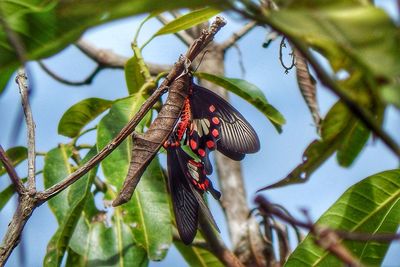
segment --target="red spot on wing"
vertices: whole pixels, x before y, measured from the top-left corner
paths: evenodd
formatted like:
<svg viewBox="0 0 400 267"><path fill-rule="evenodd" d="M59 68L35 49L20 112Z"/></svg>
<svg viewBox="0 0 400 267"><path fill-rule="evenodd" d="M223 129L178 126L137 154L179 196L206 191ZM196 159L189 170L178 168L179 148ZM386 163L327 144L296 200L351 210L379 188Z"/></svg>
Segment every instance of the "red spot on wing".
<svg viewBox="0 0 400 267"><path fill-rule="evenodd" d="M213 129L212 131L212 135L215 137L218 137L219 135L219 133L217 129Z"/></svg>
<svg viewBox="0 0 400 267"><path fill-rule="evenodd" d="M198 148L198 154L202 157L204 157L206 154L205 150L204 150L200 148L199 150Z"/></svg>
<svg viewBox="0 0 400 267"><path fill-rule="evenodd" d="M206 142L207 147L211 149L212 148L214 147L215 143L212 141L210 140Z"/></svg>
<svg viewBox="0 0 400 267"><path fill-rule="evenodd" d="M215 125L217 125L221 122L220 121L218 117L214 117L213 116L212 121Z"/></svg>
<svg viewBox="0 0 400 267"><path fill-rule="evenodd" d="M209 107L209 111L212 112L216 111L215 110L215 106L214 105L210 105Z"/></svg>
<svg viewBox="0 0 400 267"><path fill-rule="evenodd" d="M195 150L197 146L196 140L195 142L192 138L190 141L190 146L192 150Z"/></svg>

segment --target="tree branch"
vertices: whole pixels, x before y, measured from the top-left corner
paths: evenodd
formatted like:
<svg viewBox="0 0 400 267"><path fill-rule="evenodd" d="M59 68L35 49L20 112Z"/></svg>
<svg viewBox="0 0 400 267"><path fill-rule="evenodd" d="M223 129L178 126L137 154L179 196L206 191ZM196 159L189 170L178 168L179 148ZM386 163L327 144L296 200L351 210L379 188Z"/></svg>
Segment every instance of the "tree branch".
<svg viewBox="0 0 400 267"><path fill-rule="evenodd" d="M247 23L244 27L239 30L231 35L230 37L221 44L218 46L220 46L222 50L226 51L227 50L236 44L240 39L257 26L257 23L254 21L250 21L252 22Z"/></svg>
<svg viewBox="0 0 400 267"><path fill-rule="evenodd" d="M2 146L0 144L0 159L3 164L4 167L7 172L8 173L12 183L13 183L15 189L18 194L21 195L24 193L25 193L25 188L22 183L10 159L9 159Z"/></svg>
<svg viewBox="0 0 400 267"><path fill-rule="evenodd" d="M33 118L32 112L29 104L28 91L28 84L27 77L23 69L19 69L16 79L16 82L18 85L21 96L22 104L25 116L27 127L28 156L28 174L27 189L29 194L32 195L36 193L35 168L36 153L35 148L35 124Z"/></svg>
<svg viewBox="0 0 400 267"><path fill-rule="evenodd" d="M58 75L48 68L42 61L38 61L39 66L50 76L61 83L72 86L76 86L89 85L91 84L96 76L96 75L104 68L99 65L96 67L88 77L81 81L70 81Z"/></svg>
<svg viewBox="0 0 400 267"><path fill-rule="evenodd" d="M326 228L322 228L314 224L309 220L307 222L303 222L291 217L272 205L267 199L261 196L257 196L255 200L256 204L258 204L260 212L267 215L269 214L273 215L282 220L286 222L306 229L310 231L313 235L316 244L335 255L339 259L350 266L362 266L359 260L352 255L341 243L339 236L335 230L330 229Z"/></svg>
<svg viewBox="0 0 400 267"><path fill-rule="evenodd" d="M194 39L185 31L179 31L181 32L177 32L173 34L179 39L187 46L189 46L192 42L193 44ZM156 17L163 25L169 24L167 23L171 22L161 14Z"/></svg>
<svg viewBox="0 0 400 267"><path fill-rule="evenodd" d="M104 49L100 49L96 47L92 44L80 38L76 43L77 48L79 49L86 55L101 66L105 68L109 68L122 69L124 68L126 61L130 58L119 55L115 53L111 50ZM172 68L172 66L152 63L146 63L150 70L151 75L155 76L162 72L164 72Z"/></svg>
<svg viewBox="0 0 400 267"><path fill-rule="evenodd" d="M209 245L211 250L225 266L236 267L245 267L236 256L226 247L224 243L216 233L214 229L208 222L204 215L200 213L199 220L200 228L205 239Z"/></svg>

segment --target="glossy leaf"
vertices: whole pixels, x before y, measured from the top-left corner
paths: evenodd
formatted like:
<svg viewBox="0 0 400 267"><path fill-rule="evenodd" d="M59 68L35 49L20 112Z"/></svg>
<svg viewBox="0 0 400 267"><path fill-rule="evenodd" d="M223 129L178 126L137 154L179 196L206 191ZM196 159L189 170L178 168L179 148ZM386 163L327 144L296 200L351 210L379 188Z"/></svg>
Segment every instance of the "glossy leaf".
<svg viewBox="0 0 400 267"><path fill-rule="evenodd" d="M145 99L141 94L135 94L131 96L117 101L112 106L108 114L104 116L98 125L97 138L97 145L99 151L112 140L127 123L134 114L138 111ZM120 145L105 159L101 163L104 174L108 182L119 190L127 173L129 162L130 151L128 143L131 140L126 140Z"/></svg>
<svg viewBox="0 0 400 267"><path fill-rule="evenodd" d="M179 241L174 241L174 243L176 247L184 258L188 265L188 266L195 267L223 267L224 265L209 251L205 249L192 245L188 246Z"/></svg>
<svg viewBox="0 0 400 267"><path fill-rule="evenodd" d="M395 234L398 228L400 219L400 170L392 170L376 174L366 178L348 189L321 217L316 224L353 233L353 232L374 234L379 233L390 233ZM317 246L309 235L296 249L289 258L285 266L289 267L294 266L298 267L305 266L341 266L343 263L334 256ZM341 240L340 242L351 251L354 256L358 258L367 266L380 266L390 243L380 243L372 241L365 242L349 241L345 241Z"/></svg>
<svg viewBox="0 0 400 267"><path fill-rule="evenodd" d="M85 175L69 187L68 194L68 200L69 208L64 218L56 232L51 239L48 245L46 254L44 260L44 266L60 266L62 260L68 246L69 241L74 231L88 198L92 184L97 172L97 167L95 167ZM93 157L97 153L97 149L94 146L88 153L82 162L82 164L86 162Z"/></svg>
<svg viewBox="0 0 400 267"><path fill-rule="evenodd" d="M400 50L397 48L400 41L397 28L389 16L383 10L365 2L357 4L342 1L336 5L313 5L302 1L295 6L297 7L287 9L283 8L276 12L271 12L269 18L272 22L278 26L281 32L288 36L298 38L305 41L319 51L328 58L334 70L346 69L352 71L357 67L365 71L365 73L371 73L378 77L384 77L391 78L400 75L400 62L396 59L400 58Z"/></svg>
<svg viewBox="0 0 400 267"><path fill-rule="evenodd" d="M349 131L349 132L343 140L343 142L341 143L337 153L337 157L338 163L342 166L347 167L351 165L357 156L361 151L364 147L369 138L370 134L370 130L363 125L360 121L356 121Z"/></svg>
<svg viewBox="0 0 400 267"><path fill-rule="evenodd" d="M127 84L128 92L130 95L138 92L143 84L145 83L145 78L138 62L138 60L136 56L134 56L128 60L125 65L125 79Z"/></svg>
<svg viewBox="0 0 400 267"><path fill-rule="evenodd" d="M267 117L277 130L279 132L283 131L281 127L286 122L282 114L271 105L268 102L264 94L259 88L252 84L244 80L240 79L228 78L207 73L197 73L195 74L198 78L205 79L218 85L233 93L234 93L246 100L260 111Z"/></svg>
<svg viewBox="0 0 400 267"><path fill-rule="evenodd" d="M157 261L162 260L165 256L172 242L172 233L171 216L167 190L165 180L158 160L156 157L147 168L138 185L129 204L125 208L129 211L125 219L131 226L136 240L141 246L145 248L148 253L149 259Z"/></svg>
<svg viewBox="0 0 400 267"><path fill-rule="evenodd" d="M163 177L157 160L153 160L144 174L130 202L122 207L125 211L124 221L130 225L138 243L144 247L148 253L149 258L153 260L160 260L165 257L166 251L169 247L172 240L172 235L170 222L171 218L169 208L165 182ZM109 113L99 122L97 139L99 148L107 144L122 128L137 111L145 100L141 94L135 94L130 97L114 103ZM126 176L130 160L130 145L125 141L107 158L101 163L106 180L119 191ZM147 119L141 121L142 127L137 126L137 130L140 131Z"/></svg>
<svg viewBox="0 0 400 267"><path fill-rule="evenodd" d="M168 23L155 33L154 37L155 36L174 33L191 28L192 27L204 22L222 11L208 7L205 8L201 9L190 12Z"/></svg>
<svg viewBox="0 0 400 267"><path fill-rule="evenodd" d="M90 223L88 222L81 221L85 226L86 231L79 231L80 235L74 235L77 239L73 240L74 245L70 248L77 254L81 255L81 259L74 255L75 260L79 260L80 266L114 266L118 267L143 266L148 266L148 261L145 250L136 244L131 231L127 225L118 220L111 225L111 227L107 227L103 221Z"/></svg>
<svg viewBox="0 0 400 267"><path fill-rule="evenodd" d="M73 138L79 135L82 129L91 121L107 109L111 107L113 101L97 98L89 98L81 101L75 104L66 111L63 115L59 123L58 128L58 133L65 136Z"/></svg>
<svg viewBox="0 0 400 267"><path fill-rule="evenodd" d="M6 153L6 154L11 161L13 166L17 166L19 164L27 158L27 149L26 147L18 146L19 147L14 147L7 150ZM6 171L1 161L0 164L0 176L4 175L6 172Z"/></svg>
<svg viewBox="0 0 400 267"><path fill-rule="evenodd" d="M190 8L203 7L208 4L216 4L221 1L212 1L196 0L188 1L184 0L170 1L148 0L139 1L103 0L96 1L86 0L58 1L43 1L20 0L16 1L7 1L2 4L2 12L10 28L18 33L26 49L27 53L26 57L31 60L47 57L58 52L79 38L86 29L119 18L131 16L136 14L170 10L181 8ZM19 62L15 53L15 49L9 44L3 29L0 28L0 73L9 73L14 71L18 67Z"/></svg>
<svg viewBox="0 0 400 267"><path fill-rule="evenodd" d="M69 160L72 154L71 146L60 145L60 147L50 150L46 155L44 161L43 176L45 188L48 188L60 181L72 173L72 169ZM68 202L68 195L69 187L56 196L48 201L48 205L54 214L60 226L66 220L67 216L70 206Z"/></svg>

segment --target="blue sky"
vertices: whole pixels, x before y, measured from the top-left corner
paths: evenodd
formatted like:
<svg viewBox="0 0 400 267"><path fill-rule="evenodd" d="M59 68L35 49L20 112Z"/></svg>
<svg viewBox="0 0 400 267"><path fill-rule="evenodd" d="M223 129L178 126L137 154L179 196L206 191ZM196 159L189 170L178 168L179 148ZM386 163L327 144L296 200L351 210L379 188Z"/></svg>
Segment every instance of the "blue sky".
<svg viewBox="0 0 400 267"><path fill-rule="evenodd" d="M303 101L296 84L294 71L286 75L278 60L278 42L274 42L267 50L261 47L267 33L264 28L258 27L239 42L246 72L243 78L239 65L238 51L231 49L226 56L226 76L245 79L262 89L270 103L276 107L285 117L287 121L282 134L278 134L266 118L248 103L232 94L231 98L232 104L246 117L256 130L261 140L261 149L259 153L247 156L242 163L249 203L253 203L255 191L284 177L301 162L302 154L307 145L317 137L309 112ZM348 187L368 176L381 171L398 167L398 162L380 141L369 140L367 146L351 167L347 169L341 168L333 157L324 164L311 178L307 183L268 191L263 194L272 201L283 205L301 219L299 208L307 208L314 219L318 218ZM55 81L44 73L36 64L32 63L29 67L34 77L35 93L31 99L37 134L37 151L47 151L68 139L57 135L57 124L63 113L72 105L80 100L90 97L98 97L110 99L126 96L126 89L123 70L105 70L98 75L91 86L69 87ZM48 241L56 228L56 222L46 205L37 209L25 228L24 235L27 266L41 266ZM123 19L88 31L83 38L102 48L111 49L126 56L133 55L129 45L138 26L139 19ZM74 47L68 47L59 54L45 61L48 66L62 76L72 80L81 80L96 66ZM17 112L20 107L18 90L14 83L10 83L6 91L0 98L0 120L3 126L0 132L0 143L6 148L10 146L10 130L13 126ZM186 49L173 35L156 38L144 51L144 59L150 62L172 64ZM318 93L321 113L325 114L336 100L330 92L320 87ZM399 132L400 116L393 110L389 110L385 126L390 133L395 134ZM218 35L215 41L223 41L242 24L241 20L228 18L228 24ZM11 201L0 215L0 235L3 236L14 209L15 201ZM173 248L168 255L166 260L160 263L152 263L152 266L187 266ZM212 210L221 229L223 238L229 243L229 239L222 212L216 203L212 202ZM400 260L400 245L396 244L391 247L384 266L396 266ZM139 40L143 42L162 25L155 21L146 25ZM14 253L6 266L18 266L17 253ZM18 139L17 145L26 145L24 128ZM382 1L392 13L395 1ZM0 190L9 182L4 179L0 179ZM23 167L18 169L21 176L25 175ZM42 178L38 177L38 182L42 187ZM38 165L42 164L42 159L38 158ZM399 134L396 141L400 142ZM90 142L90 136L85 141Z"/></svg>

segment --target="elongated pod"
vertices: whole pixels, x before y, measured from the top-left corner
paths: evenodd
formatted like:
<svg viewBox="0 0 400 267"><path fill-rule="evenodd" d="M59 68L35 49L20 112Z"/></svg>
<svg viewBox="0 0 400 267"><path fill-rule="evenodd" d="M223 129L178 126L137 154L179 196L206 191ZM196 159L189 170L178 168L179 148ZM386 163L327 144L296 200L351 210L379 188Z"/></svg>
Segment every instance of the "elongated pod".
<svg viewBox="0 0 400 267"><path fill-rule="evenodd" d="M170 135L174 128L174 127L178 120L182 110L184 102L188 95L189 81L189 74L184 74L171 83L168 96L157 117L151 124L146 133L133 135L133 143L131 160L127 176L120 192L112 204L114 207L120 205L130 200L135 189L143 173L162 145Z"/></svg>

